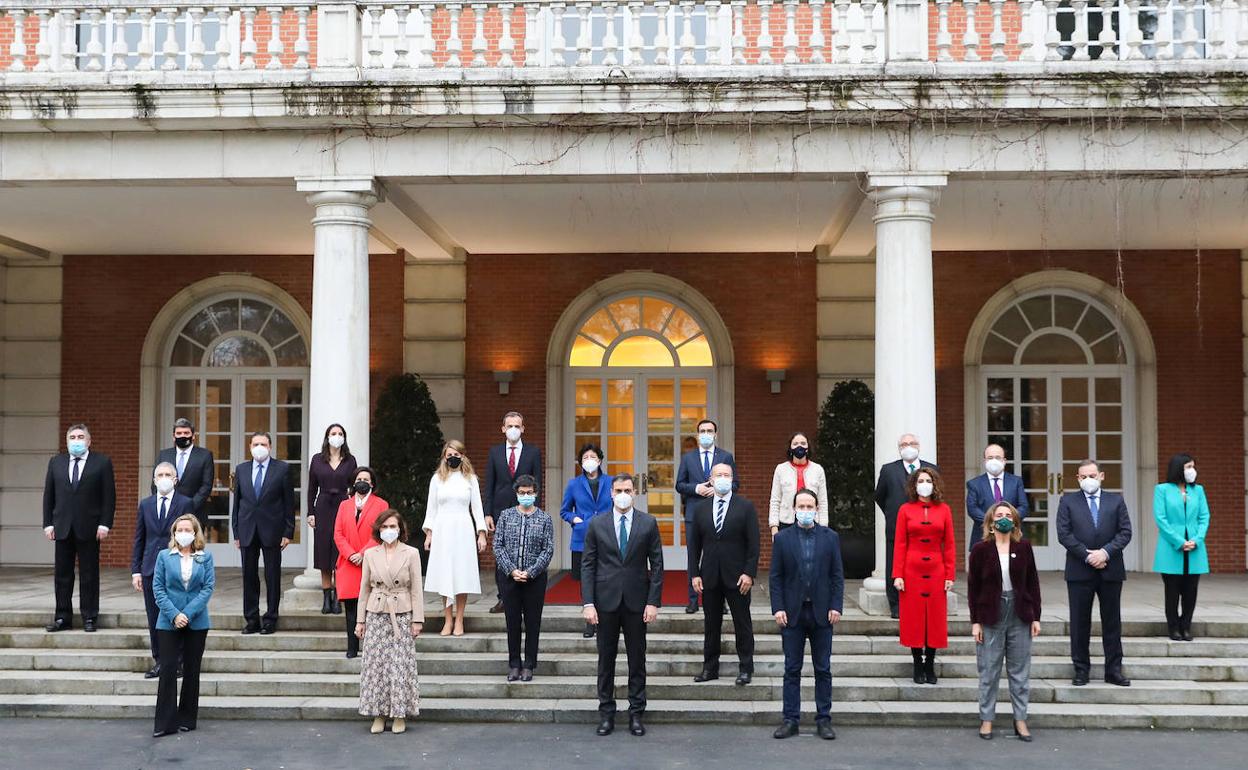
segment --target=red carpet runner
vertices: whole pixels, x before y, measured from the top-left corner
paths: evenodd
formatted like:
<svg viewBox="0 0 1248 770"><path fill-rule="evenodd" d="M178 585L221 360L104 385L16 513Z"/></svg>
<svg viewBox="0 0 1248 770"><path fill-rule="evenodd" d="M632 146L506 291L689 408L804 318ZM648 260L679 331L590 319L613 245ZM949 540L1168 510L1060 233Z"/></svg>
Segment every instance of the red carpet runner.
<svg viewBox="0 0 1248 770"><path fill-rule="evenodd" d="M571 573L563 572L548 589L545 598L545 603L549 605L569 605L578 606L582 604L580 583L572 579ZM685 570L664 571L662 602L664 606L685 606L688 602L687 577Z"/></svg>

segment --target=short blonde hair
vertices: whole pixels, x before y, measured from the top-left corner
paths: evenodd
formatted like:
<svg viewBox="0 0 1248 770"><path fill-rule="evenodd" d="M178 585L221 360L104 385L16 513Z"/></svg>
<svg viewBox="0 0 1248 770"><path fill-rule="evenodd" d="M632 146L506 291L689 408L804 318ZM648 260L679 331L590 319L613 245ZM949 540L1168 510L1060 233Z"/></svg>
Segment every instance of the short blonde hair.
<svg viewBox="0 0 1248 770"><path fill-rule="evenodd" d="M175 519L170 526L170 536L169 547L172 549L178 549L179 547L173 535L178 524L183 521L188 521L192 523L195 539L192 545L192 552L204 551L206 547L206 538L201 525L197 517L193 514L183 514Z"/></svg>
<svg viewBox="0 0 1248 770"><path fill-rule="evenodd" d="M1010 536L1012 541L1016 542L1022 539L1022 519L1017 509L1009 502L1002 500L993 504L986 509L982 527L983 533L982 540L986 541L994 539L993 513L1000 508L1007 509L1014 524Z"/></svg>
<svg viewBox="0 0 1248 770"><path fill-rule="evenodd" d="M438 478L445 481L452 471L447 462L446 455L447 447L459 453L462 459L459 470L467 477L476 476L473 467L467 455L466 447L460 440L452 439L445 442L441 450L441 456L437 471Z"/></svg>

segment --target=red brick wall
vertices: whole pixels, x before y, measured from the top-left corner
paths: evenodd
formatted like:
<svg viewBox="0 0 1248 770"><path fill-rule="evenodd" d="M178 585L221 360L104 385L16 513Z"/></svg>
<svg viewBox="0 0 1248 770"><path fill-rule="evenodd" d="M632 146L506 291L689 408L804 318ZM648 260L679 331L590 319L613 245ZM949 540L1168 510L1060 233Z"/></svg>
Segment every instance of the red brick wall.
<svg viewBox="0 0 1248 770"><path fill-rule="evenodd" d="M735 408L735 455L743 493L757 505L764 528L773 468L784 459L785 443L793 430L816 430L816 375L815 260L808 254L739 254L717 255L670 254L610 255L472 255L468 261L465 425L469 456L480 466L489 445L501 441L499 426L502 414L514 408L526 416L526 440L546 448L546 355L551 333L560 315L570 302L596 282L624 270L647 270L679 278L703 294L715 305L728 328L734 350L736 405L720 404L720 410ZM785 368L788 374L781 394L772 395L763 371L768 368ZM509 395L500 396L490 371L507 368L516 372ZM515 297L517 313L505 323L496 322L505 297ZM547 490L546 505L554 508L563 490ZM770 538L763 537L764 565L769 562ZM574 458L561 456L558 460L571 470Z"/></svg>
<svg viewBox="0 0 1248 770"><path fill-rule="evenodd" d="M140 409L156 409L158 405L140 403L140 359L143 343L155 316L172 296L194 282L222 273L244 272L274 283L289 293L311 313L311 258L306 256L203 256L170 258L165 256L66 256L64 274L64 316L61 405L62 423L86 422L92 429L93 448L112 457L116 474L118 505L112 537L104 545L101 562L107 566L128 565L136 500L140 492L138 468ZM370 364L374 394L387 377L402 371L403 265L400 255L379 255L371 257L370 281L373 300L371 317ZM162 281L159 277L174 275L177 281Z"/></svg>
<svg viewBox="0 0 1248 770"><path fill-rule="evenodd" d="M1202 251L1197 274L1197 255L1190 251L1122 252L1121 274L1124 293L1141 312L1151 332L1157 356L1158 465L1161 476L1171 455L1184 450L1196 457L1212 513L1207 543L1213 571L1244 571L1244 532L1243 401L1240 276L1240 255L1233 251ZM934 255L934 272L939 455L948 468L961 468L964 452L963 353L969 328L985 302L1004 285L1033 271L1058 268L1086 273L1112 285L1118 283L1118 254L1111 252L947 252ZM1151 500L1137 504L1145 509L1131 511L1137 534L1151 527ZM951 502L959 541L963 542L966 519L963 502L956 494ZM1153 553L1142 553L1140 568L1151 569ZM1199 278L1199 316L1196 289Z"/></svg>

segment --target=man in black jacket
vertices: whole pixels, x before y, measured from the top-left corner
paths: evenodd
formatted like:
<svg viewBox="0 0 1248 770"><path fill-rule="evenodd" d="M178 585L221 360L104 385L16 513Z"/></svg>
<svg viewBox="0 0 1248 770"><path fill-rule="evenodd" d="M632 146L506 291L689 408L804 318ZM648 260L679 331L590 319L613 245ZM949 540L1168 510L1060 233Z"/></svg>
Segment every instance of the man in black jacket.
<svg viewBox="0 0 1248 770"><path fill-rule="evenodd" d="M884 515L886 527L885 544L886 559L884 579L891 617L896 620L899 616L899 594L892 581L894 544L898 512L901 505L907 502L906 485L910 475L922 467L937 468L934 464L919 458L919 438L912 434L903 434L898 440L899 459L881 466L875 492L875 500Z"/></svg>
<svg viewBox="0 0 1248 770"><path fill-rule="evenodd" d="M663 577L662 540L656 519L633 506L634 482L630 475L620 474L612 479L613 509L610 515L597 515L590 520L582 560L582 583L583 614L587 623L598 626L597 641L598 658L597 677L600 718L597 734L604 737L613 731L616 708L614 693L614 675L620 631L623 631L628 664L628 688L630 732L637 737L645 734L642 718L646 707L645 674L646 625L656 619L661 601Z"/></svg>
<svg viewBox="0 0 1248 770"><path fill-rule="evenodd" d="M757 510L751 502L733 491L733 467L723 462L712 469L713 496L696 502L689 534L689 568L695 590L703 599L704 621L704 667L693 681L702 682L718 679L723 605L726 599L732 616L739 663L738 685L748 685L752 679L754 640L749 608L751 589L757 573L760 539Z"/></svg>
<svg viewBox="0 0 1248 770"><path fill-rule="evenodd" d="M194 513L200 521L201 527L208 529L208 519L204 507L213 490L215 473L214 454L208 449L195 445L195 431L192 422L185 418L179 418L174 421L173 437L175 446L162 449L158 454L156 465L166 461L174 467L177 480L175 492L191 499ZM150 489L154 495L156 491L154 484Z"/></svg>
<svg viewBox="0 0 1248 770"><path fill-rule="evenodd" d="M253 460L238 464L235 473L232 525L236 547L240 549L242 558L244 634L272 634L276 631L281 595L281 553L294 537L296 502L293 487L293 477L288 464L271 456L271 436L264 432L252 433L250 443ZM259 562L262 554L264 559L266 595L266 610L262 621L259 611Z"/></svg>
<svg viewBox="0 0 1248 770"><path fill-rule="evenodd" d="M56 606L54 619L46 628L50 633L72 629L72 601L76 559L80 576L79 601L84 631L96 632L99 606L99 544L109 536L115 514L115 479L111 459L100 452L90 453L91 435L86 425L74 424L66 433L68 452L54 456L48 464L43 500L44 535L55 543L54 579Z"/></svg>

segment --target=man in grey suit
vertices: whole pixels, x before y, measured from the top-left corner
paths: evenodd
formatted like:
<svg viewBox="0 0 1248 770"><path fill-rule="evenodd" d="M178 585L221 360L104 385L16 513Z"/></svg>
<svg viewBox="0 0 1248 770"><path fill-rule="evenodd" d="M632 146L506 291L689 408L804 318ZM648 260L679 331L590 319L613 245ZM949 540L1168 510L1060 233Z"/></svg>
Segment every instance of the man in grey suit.
<svg viewBox="0 0 1248 770"><path fill-rule="evenodd" d="M207 531L208 521L204 507L212 492L215 474L214 455L210 450L195 445L195 430L192 422L185 418L179 418L174 421L173 437L175 446L162 449L158 455L156 465L167 462L175 468L177 482L174 490L179 494L191 499L193 511L203 528ZM157 493L154 484L151 488L152 494Z"/></svg>
<svg viewBox="0 0 1248 770"><path fill-rule="evenodd" d="M898 511L901 505L907 502L906 484L909 477L913 472L923 467L936 468L934 464L919 458L920 445L917 435L906 433L897 440L900 459L881 466L875 492L875 501L884 514L886 526L886 556L885 575L886 591L890 607L891 617L896 620L899 616L899 595L892 582L893 564L893 551Z"/></svg>
<svg viewBox="0 0 1248 770"><path fill-rule="evenodd" d="M1058 541L1067 551L1065 570L1070 611L1071 655L1074 668L1073 685L1082 686L1088 684L1090 671L1091 610L1094 599L1099 600L1105 662L1105 682L1120 686L1131 685L1122 670L1122 656L1120 602L1123 583L1126 577L1123 551L1132 538L1132 529L1127 508L1121 494L1100 491L1105 476L1095 460L1082 461L1078 469L1078 480L1081 491L1064 494L1060 500L1056 520Z"/></svg>
<svg viewBox="0 0 1248 770"><path fill-rule="evenodd" d="M628 474L619 474L612 479L613 509L611 514L592 517L586 534L582 563L583 614L587 623L598 626L597 641L598 659L597 678L600 718L597 734L604 737L613 731L616 708L614 693L614 675L620 631L623 630L628 666L628 688L630 733L635 736L645 735L642 719L646 705L645 683L646 625L656 619L661 600L663 577L662 540L655 517L634 508L634 480Z"/></svg>

